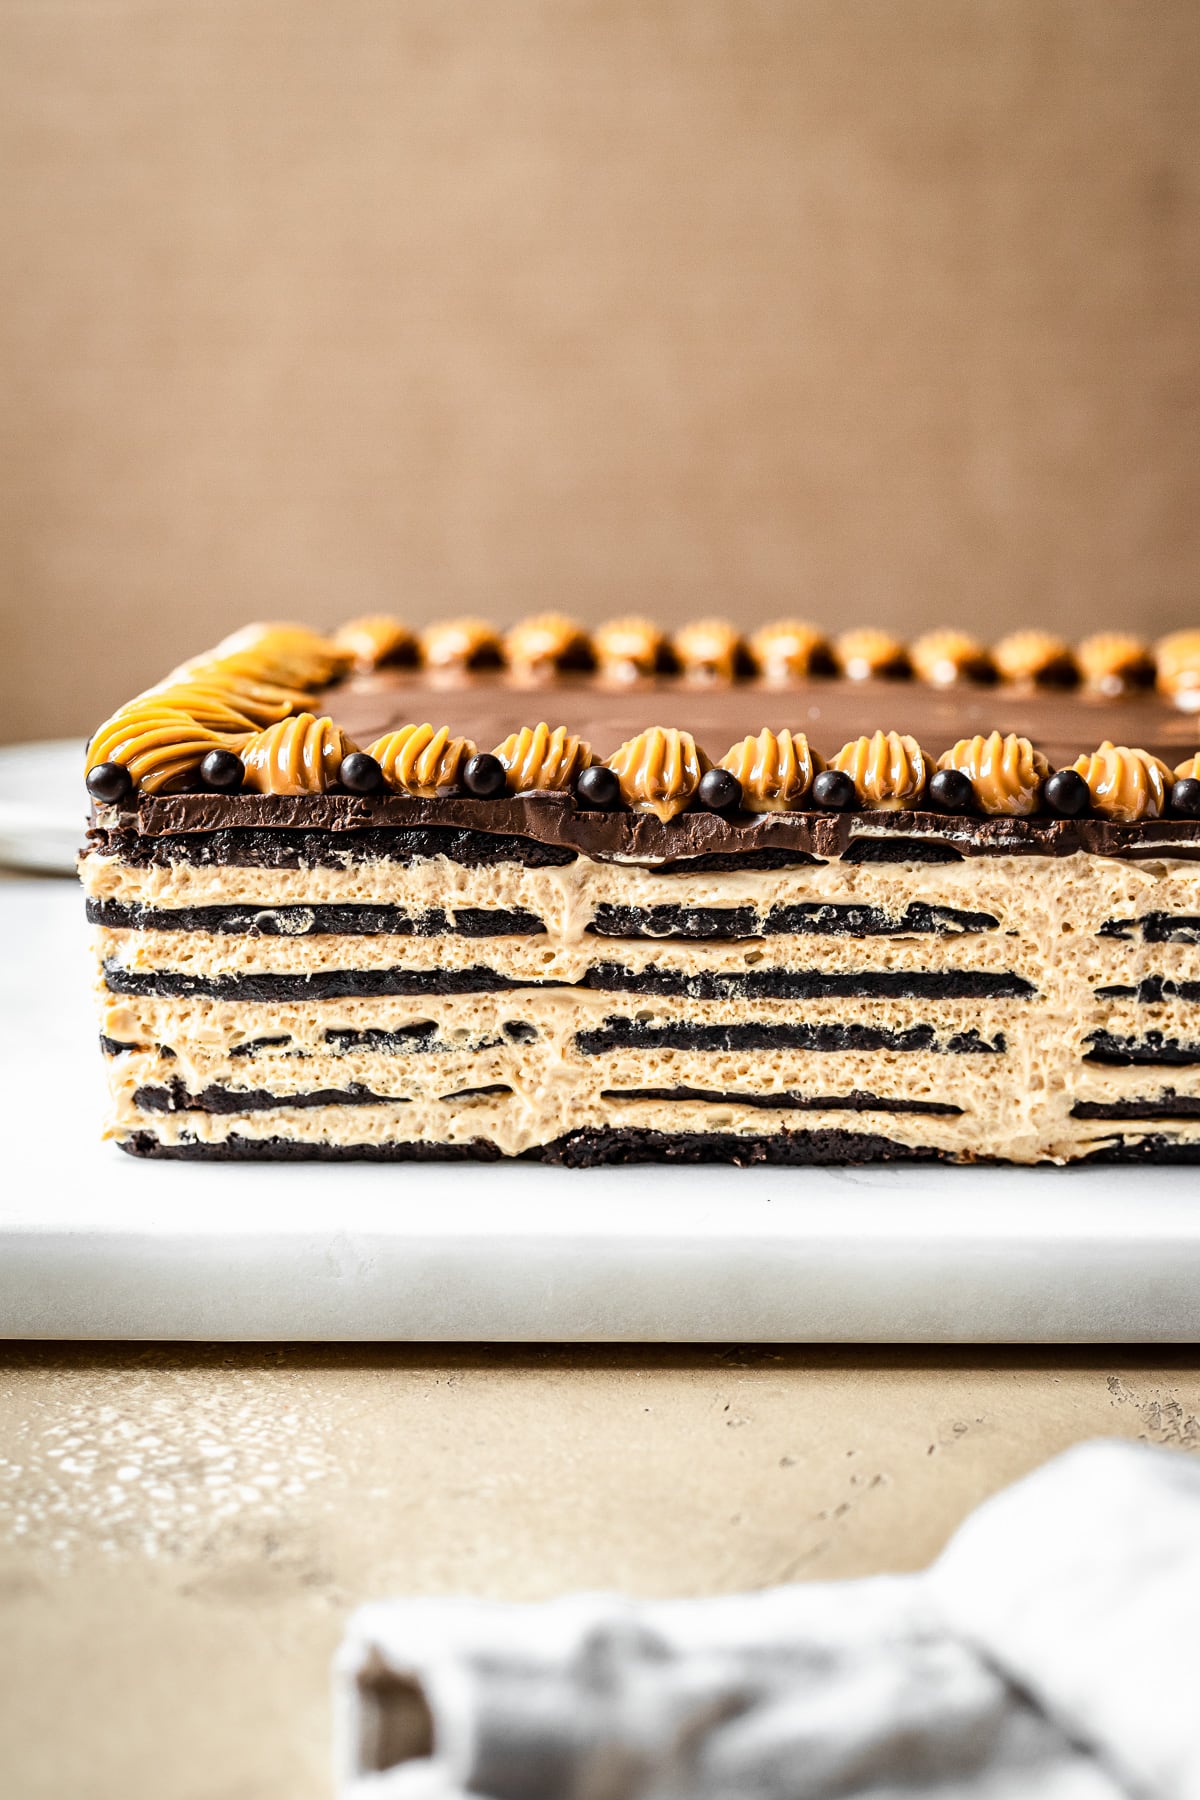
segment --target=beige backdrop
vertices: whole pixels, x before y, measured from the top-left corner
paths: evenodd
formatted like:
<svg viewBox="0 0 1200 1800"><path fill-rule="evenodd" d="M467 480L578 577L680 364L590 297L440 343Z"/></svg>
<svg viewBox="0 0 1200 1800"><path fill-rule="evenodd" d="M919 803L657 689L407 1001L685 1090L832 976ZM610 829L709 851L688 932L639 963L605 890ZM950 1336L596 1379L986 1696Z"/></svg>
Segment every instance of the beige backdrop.
<svg viewBox="0 0 1200 1800"><path fill-rule="evenodd" d="M876 620L905 629L952 616L990 630L1015 621L1136 623L1151 631L1189 617L1200 585L1200 5L1187 0L265 0L4 0L0 10L0 342L2 353L3 736L80 730L125 693L248 616L334 617L359 608L477 609L503 616L552 603L593 619L611 610L805 612L827 623Z"/></svg>

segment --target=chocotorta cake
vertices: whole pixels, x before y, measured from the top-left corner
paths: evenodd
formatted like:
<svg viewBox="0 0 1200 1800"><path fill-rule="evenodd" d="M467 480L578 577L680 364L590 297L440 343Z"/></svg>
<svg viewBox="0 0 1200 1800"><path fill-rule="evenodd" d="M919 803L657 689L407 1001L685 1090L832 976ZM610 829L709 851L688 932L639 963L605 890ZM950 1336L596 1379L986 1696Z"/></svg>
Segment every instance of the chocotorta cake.
<svg viewBox="0 0 1200 1800"><path fill-rule="evenodd" d="M328 637L295 625L253 625L122 707L92 738L86 764L93 816L81 869L95 938L102 1040L112 1097L110 1135L133 1154L194 1158L527 1158L576 1166L652 1159L751 1162L1200 1160L1200 632L1178 633L1155 646L1108 634L1075 648L1035 631L988 648L948 630L906 646L875 630L829 639L804 623L773 624L745 638L725 623L696 623L669 637L644 620L618 620L590 633L557 616L525 620L503 635L473 619L415 632L392 618L357 619Z"/></svg>

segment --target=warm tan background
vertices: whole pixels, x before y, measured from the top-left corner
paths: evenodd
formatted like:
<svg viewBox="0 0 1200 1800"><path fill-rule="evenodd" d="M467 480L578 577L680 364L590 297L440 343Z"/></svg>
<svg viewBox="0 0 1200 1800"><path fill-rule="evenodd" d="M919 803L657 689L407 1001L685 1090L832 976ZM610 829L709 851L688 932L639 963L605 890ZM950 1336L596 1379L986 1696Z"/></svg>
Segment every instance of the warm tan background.
<svg viewBox="0 0 1200 1800"><path fill-rule="evenodd" d="M3 0L0 4L0 593L4 608L0 737L80 729L126 692L249 615L329 617L360 608L517 610L559 603L591 619L613 609L801 610L828 622L872 619L906 628L957 614L989 629L1017 620L1136 622L1150 630L1188 618L1200 588L1200 5L1174 0L249 0Z"/></svg>

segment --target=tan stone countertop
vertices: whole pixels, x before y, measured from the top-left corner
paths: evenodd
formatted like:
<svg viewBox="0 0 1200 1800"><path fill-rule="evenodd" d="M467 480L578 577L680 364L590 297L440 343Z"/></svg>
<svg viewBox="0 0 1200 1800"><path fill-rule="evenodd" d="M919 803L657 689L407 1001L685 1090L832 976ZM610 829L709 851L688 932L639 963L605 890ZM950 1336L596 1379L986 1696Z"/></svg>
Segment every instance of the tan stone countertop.
<svg viewBox="0 0 1200 1800"><path fill-rule="evenodd" d="M974 1504L1070 1443L1099 1434L1200 1449L1200 1352L749 1349L203 1348L8 1345L0 1351L0 1761L6 1800L286 1800L321 1800L330 1794L328 1663L349 1610L361 1600L407 1591L537 1599L575 1588L617 1588L644 1595L698 1594L921 1567Z"/></svg>

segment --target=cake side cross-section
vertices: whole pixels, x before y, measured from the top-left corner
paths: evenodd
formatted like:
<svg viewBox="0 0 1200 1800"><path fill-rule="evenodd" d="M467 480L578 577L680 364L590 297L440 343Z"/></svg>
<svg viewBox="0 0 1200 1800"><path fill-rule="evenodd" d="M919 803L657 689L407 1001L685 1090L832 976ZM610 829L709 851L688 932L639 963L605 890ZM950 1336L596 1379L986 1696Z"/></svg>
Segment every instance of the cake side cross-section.
<svg viewBox="0 0 1200 1800"><path fill-rule="evenodd" d="M124 706L91 739L86 775L94 809L81 871L94 936L100 1032L111 1094L110 1135L131 1153L174 1158L526 1158L574 1166L646 1160L735 1162L1200 1160L1200 777L1194 697L1200 693L1200 638L1180 632L1154 650L1112 635L1072 649L1035 632L989 649L950 631L908 646L866 631L830 642L812 627L784 621L745 638L717 620L668 636L642 620L619 620L592 633L551 615L500 632L474 619L412 631L394 618L357 619L328 638L301 626L251 626Z"/></svg>

